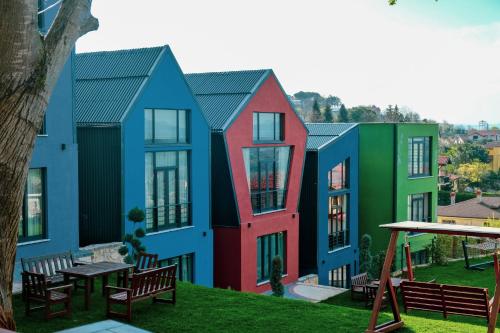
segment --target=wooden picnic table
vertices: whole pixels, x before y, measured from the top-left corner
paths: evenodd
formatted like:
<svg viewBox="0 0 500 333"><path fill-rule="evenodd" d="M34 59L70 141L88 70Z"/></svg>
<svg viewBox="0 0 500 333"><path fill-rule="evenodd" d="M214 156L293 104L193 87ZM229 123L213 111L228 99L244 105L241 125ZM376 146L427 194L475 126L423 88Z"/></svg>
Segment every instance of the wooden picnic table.
<svg viewBox="0 0 500 333"><path fill-rule="evenodd" d="M92 287L92 280L102 275L102 291L104 295L105 286L108 284L108 279L109 275L115 273L119 274L122 273L124 278L123 281L123 287L126 288L127 286L129 270L134 266L130 264L110 262L99 262L80 266L76 266L65 269L59 270L56 272L63 274L65 283L69 282L71 277L76 277L85 281L84 287L85 293L84 297L85 305L85 310L89 310L90 306L90 295Z"/></svg>
<svg viewBox="0 0 500 333"><path fill-rule="evenodd" d="M392 285L395 289L399 289L400 286L403 281L408 281L408 279L398 278L391 277L391 281ZM380 280L374 280L370 282L372 285L378 287L380 284Z"/></svg>

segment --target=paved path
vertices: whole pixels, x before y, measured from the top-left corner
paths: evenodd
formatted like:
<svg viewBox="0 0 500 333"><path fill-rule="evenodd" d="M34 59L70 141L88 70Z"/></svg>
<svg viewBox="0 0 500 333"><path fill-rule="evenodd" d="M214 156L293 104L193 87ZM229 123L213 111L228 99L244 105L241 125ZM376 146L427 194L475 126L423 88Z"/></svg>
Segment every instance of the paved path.
<svg viewBox="0 0 500 333"><path fill-rule="evenodd" d="M70 329L57 332L55 333L151 333L151 332L128 325L112 320L106 320L104 321L98 322L91 324L81 326Z"/></svg>
<svg viewBox="0 0 500 333"><path fill-rule="evenodd" d="M285 285L285 292L284 297L291 299L298 299L308 301L314 303L320 302L327 299L345 292L348 290L346 289L333 287L320 285L314 285L297 282L291 284ZM273 293L270 291L263 293L267 295L271 295Z"/></svg>

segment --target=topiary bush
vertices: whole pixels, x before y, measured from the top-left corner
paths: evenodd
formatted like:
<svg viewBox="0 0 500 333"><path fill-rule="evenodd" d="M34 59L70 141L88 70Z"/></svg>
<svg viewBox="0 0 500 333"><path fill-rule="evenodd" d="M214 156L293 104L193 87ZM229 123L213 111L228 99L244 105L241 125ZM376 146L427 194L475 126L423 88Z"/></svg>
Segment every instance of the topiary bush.
<svg viewBox="0 0 500 333"><path fill-rule="evenodd" d="M280 256L275 256L272 261L272 268L270 282L273 294L271 295L279 297L283 297L284 293L284 287L281 281L282 277L282 260Z"/></svg>
<svg viewBox="0 0 500 333"><path fill-rule="evenodd" d="M128 212L127 216L128 220L134 223L134 232L125 234L123 242L124 245L117 251L121 254L119 255L125 256L124 261L125 262L133 265L136 261L139 253L146 251L146 247L142 244L141 240L146 234L143 228L136 225L144 221L145 217L144 211L137 207L135 207Z"/></svg>

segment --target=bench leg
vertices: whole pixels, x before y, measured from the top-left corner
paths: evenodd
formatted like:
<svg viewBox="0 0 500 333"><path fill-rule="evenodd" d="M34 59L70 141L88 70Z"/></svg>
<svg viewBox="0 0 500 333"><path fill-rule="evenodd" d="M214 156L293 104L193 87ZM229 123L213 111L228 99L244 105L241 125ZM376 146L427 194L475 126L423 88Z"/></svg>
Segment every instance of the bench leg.
<svg viewBox="0 0 500 333"><path fill-rule="evenodd" d="M130 300L127 303L127 318L128 322L131 322L132 318L132 304Z"/></svg>

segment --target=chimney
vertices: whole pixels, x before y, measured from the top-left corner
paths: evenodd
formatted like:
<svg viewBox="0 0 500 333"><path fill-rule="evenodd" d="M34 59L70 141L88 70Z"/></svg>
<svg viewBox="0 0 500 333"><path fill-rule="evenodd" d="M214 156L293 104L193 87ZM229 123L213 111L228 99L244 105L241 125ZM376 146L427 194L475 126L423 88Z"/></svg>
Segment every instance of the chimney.
<svg viewBox="0 0 500 333"><path fill-rule="evenodd" d="M482 202L482 191L480 189L476 189L476 197L478 200L478 202Z"/></svg>
<svg viewBox="0 0 500 333"><path fill-rule="evenodd" d="M450 203L451 205L455 205L456 201L456 192L452 191L450 194Z"/></svg>

